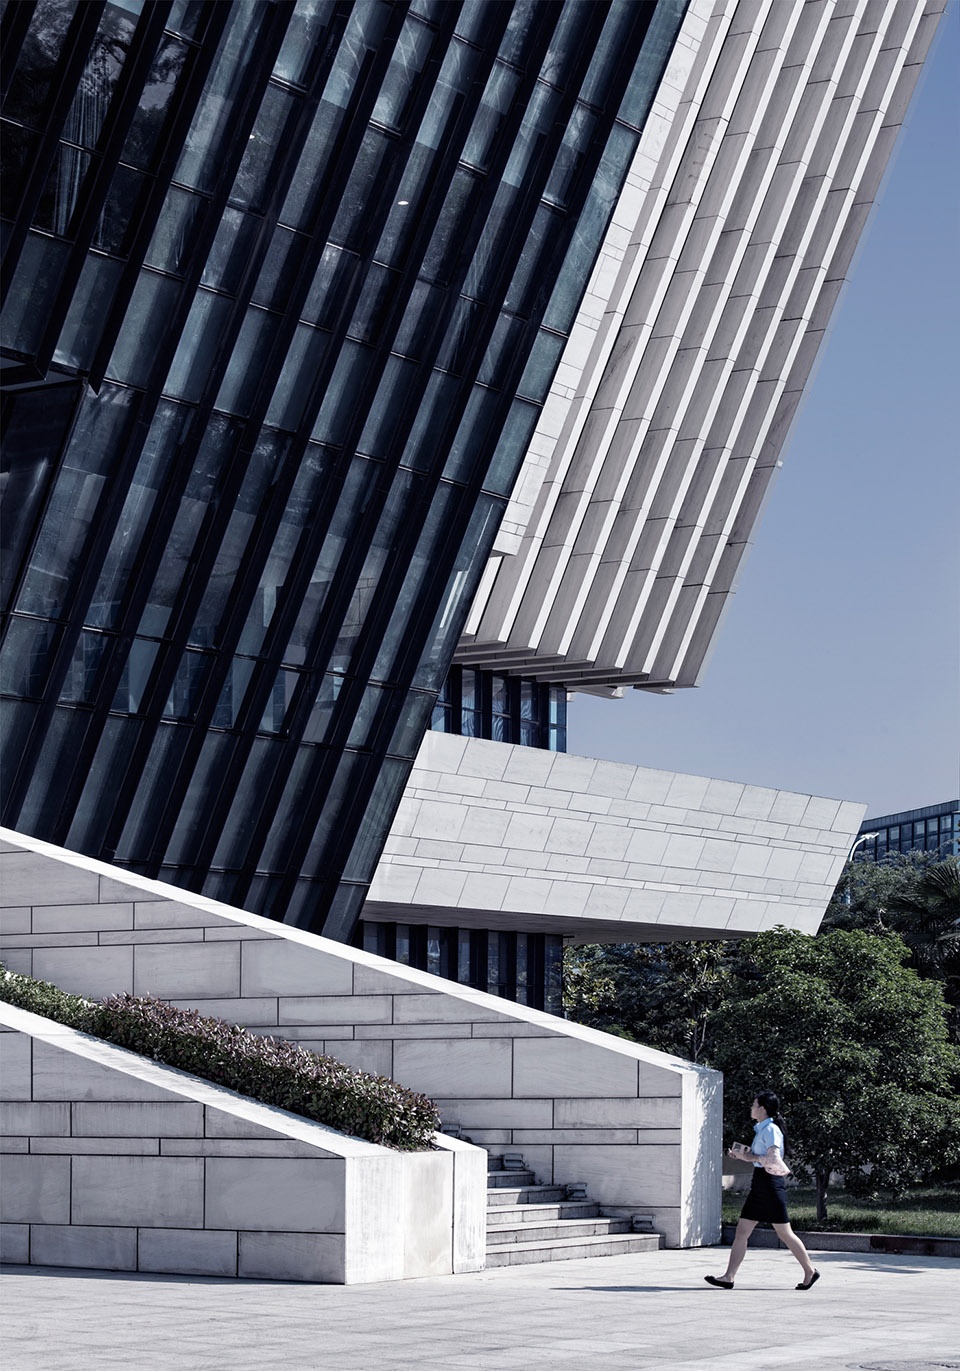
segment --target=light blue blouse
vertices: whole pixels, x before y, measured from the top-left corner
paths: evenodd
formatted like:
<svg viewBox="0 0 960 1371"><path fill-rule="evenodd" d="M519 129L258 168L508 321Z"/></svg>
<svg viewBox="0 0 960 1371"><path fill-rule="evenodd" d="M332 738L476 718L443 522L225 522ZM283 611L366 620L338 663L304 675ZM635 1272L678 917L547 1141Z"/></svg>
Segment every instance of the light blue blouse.
<svg viewBox="0 0 960 1371"><path fill-rule="evenodd" d="M784 1137L782 1131L770 1117L755 1123L754 1136L750 1150L758 1157L764 1157L771 1146L776 1147L782 1158L784 1147ZM762 1162L756 1161L753 1166L760 1166Z"/></svg>

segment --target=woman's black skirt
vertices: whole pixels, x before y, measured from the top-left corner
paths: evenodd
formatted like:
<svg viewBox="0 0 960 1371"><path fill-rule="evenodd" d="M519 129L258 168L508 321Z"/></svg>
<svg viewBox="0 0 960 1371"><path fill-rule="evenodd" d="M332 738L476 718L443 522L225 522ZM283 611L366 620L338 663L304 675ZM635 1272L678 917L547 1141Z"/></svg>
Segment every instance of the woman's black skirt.
<svg viewBox="0 0 960 1371"><path fill-rule="evenodd" d="M761 1167L755 1167L750 1191L741 1213L741 1218L775 1224L789 1222L786 1201L786 1187L785 1178L771 1175Z"/></svg>

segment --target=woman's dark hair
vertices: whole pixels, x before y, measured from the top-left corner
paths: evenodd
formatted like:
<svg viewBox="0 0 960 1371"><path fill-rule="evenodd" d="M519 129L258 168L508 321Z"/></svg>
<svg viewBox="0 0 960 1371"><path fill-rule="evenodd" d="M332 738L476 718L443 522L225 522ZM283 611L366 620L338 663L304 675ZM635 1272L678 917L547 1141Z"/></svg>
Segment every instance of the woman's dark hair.
<svg viewBox="0 0 960 1371"><path fill-rule="evenodd" d="M785 1120L780 1112L780 1101L778 1096L774 1091L765 1089L754 1092L756 1101L764 1110L784 1135L784 1154L786 1151L786 1137L787 1133Z"/></svg>

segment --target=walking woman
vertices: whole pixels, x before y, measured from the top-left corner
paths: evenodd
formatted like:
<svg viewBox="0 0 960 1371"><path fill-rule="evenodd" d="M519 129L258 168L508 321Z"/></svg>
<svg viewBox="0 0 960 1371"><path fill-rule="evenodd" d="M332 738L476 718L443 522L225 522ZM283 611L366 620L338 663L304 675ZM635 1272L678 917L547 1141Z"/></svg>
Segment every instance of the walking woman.
<svg viewBox="0 0 960 1371"><path fill-rule="evenodd" d="M779 1098L773 1091L765 1090L757 1093L751 1108L751 1117L755 1120L754 1137L750 1148L736 1142L728 1154L739 1159L752 1161L754 1172L750 1191L741 1213L725 1272L717 1277L710 1275L703 1278L711 1285L723 1289L733 1289L735 1277L745 1255L749 1237L759 1222L769 1222L779 1238L795 1257L803 1269L803 1279L795 1288L799 1290L809 1290L821 1276L813 1266L804 1245L792 1230L786 1206L786 1177L790 1172L783 1159L785 1146L785 1124L780 1112Z"/></svg>

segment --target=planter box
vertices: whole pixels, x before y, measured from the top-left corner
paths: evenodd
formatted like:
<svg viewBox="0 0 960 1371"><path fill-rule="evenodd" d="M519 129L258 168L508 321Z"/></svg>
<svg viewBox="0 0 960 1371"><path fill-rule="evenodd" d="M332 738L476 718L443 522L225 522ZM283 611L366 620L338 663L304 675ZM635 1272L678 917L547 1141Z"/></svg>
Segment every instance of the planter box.
<svg viewBox="0 0 960 1371"><path fill-rule="evenodd" d="M0 1003L0 1058L3 1168L0 1202L4 1262L349 1284L482 1270L485 1255L486 1153L463 1142L436 1135L434 1151L402 1154L262 1104L23 1010Z"/></svg>

